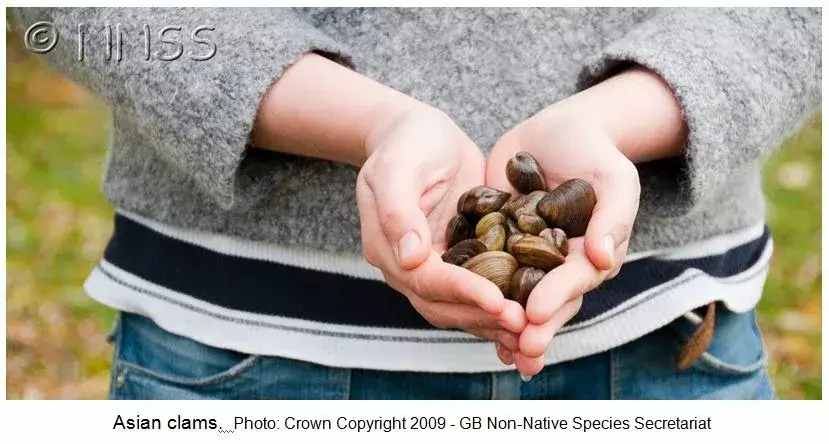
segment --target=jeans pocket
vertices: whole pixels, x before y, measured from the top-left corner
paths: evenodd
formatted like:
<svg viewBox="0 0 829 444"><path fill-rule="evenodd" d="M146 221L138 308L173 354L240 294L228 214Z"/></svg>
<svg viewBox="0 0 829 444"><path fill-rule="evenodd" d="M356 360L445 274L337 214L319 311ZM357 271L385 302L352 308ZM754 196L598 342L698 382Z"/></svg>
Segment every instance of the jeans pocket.
<svg viewBox="0 0 829 444"><path fill-rule="evenodd" d="M121 313L119 321L110 397L124 399L198 399L223 397L244 380L246 375L255 370L261 356L212 347L162 329L150 319L135 314Z"/></svg>
<svg viewBox="0 0 829 444"><path fill-rule="evenodd" d="M695 370L719 376L730 376L737 377L755 374L766 368L768 359L767 351L762 334L759 328L754 310L742 313L733 312L721 304L717 304L713 338L708 348L691 367ZM683 340L687 340L697 325L688 319L682 318L676 324L677 329Z"/></svg>

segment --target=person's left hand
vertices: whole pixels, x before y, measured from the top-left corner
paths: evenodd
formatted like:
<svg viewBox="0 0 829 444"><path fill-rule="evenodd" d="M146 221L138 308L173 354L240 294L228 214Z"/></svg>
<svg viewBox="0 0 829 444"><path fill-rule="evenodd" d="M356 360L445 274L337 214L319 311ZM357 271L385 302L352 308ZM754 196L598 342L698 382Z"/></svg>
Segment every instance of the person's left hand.
<svg viewBox="0 0 829 444"><path fill-rule="evenodd" d="M506 178L505 167L510 158L520 151L529 152L538 161L550 189L569 179L580 178L588 181L595 190L597 202L584 237L569 239L569 252L564 263L551 271L539 282L530 295L526 307L528 323L519 338L519 351L512 352L500 346L495 346L499 359L507 365L514 364L525 380L539 373L544 365L545 352L555 333L578 313L583 295L618 273L626 255L630 233L638 210L640 187L637 169L617 148L609 136L597 125L588 120L556 113L546 113L542 118L530 119L503 136L494 147L487 161L486 185L517 194Z"/></svg>

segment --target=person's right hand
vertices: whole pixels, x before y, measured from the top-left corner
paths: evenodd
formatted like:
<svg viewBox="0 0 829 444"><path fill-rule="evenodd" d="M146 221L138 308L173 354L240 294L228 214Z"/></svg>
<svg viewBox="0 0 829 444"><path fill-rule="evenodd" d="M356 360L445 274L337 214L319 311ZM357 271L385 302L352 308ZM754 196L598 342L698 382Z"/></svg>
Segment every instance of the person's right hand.
<svg viewBox="0 0 829 444"><path fill-rule="evenodd" d="M390 286L407 297L414 308L431 324L442 329L459 329L480 337L489 339L511 350L518 350L518 335L526 324L525 312L518 303L505 298L494 283L461 267L444 262L440 255L446 250L445 227L456 213L458 197L470 188L484 183L485 159L474 143L442 112L425 106L383 121L365 140L367 158L358 175L356 190L360 220L363 254L368 262L379 269Z"/></svg>

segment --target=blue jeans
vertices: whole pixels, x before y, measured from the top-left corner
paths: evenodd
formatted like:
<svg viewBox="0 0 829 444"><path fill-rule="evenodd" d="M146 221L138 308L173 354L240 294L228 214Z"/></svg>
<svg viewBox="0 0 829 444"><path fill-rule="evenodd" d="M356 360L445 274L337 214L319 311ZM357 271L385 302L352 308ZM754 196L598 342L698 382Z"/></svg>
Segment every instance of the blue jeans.
<svg viewBox="0 0 829 444"><path fill-rule="evenodd" d="M522 383L516 371L488 373L459 374L396 372L334 368L284 358L250 355L214 348L164 331L149 319L134 314L122 313L111 338L115 346L110 392L111 399L775 399L775 394L766 369L766 351L753 312L742 314L730 313L720 306L714 341L706 354L689 370L678 372L675 366L676 355L685 337L693 328L689 322L680 320L633 342L609 351L569 362L548 366L528 383Z"/></svg>

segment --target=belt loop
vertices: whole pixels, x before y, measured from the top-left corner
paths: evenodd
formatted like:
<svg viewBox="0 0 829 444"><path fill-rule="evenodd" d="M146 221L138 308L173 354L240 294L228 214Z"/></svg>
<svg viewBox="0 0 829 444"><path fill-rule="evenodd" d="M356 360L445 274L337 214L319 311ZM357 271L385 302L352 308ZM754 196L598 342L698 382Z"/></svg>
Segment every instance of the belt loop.
<svg viewBox="0 0 829 444"><path fill-rule="evenodd" d="M677 366L680 371L686 370L704 354L708 349L713 339L715 327L715 320L717 304L716 301L711 301L707 306L705 314L699 325L680 352L677 362Z"/></svg>

